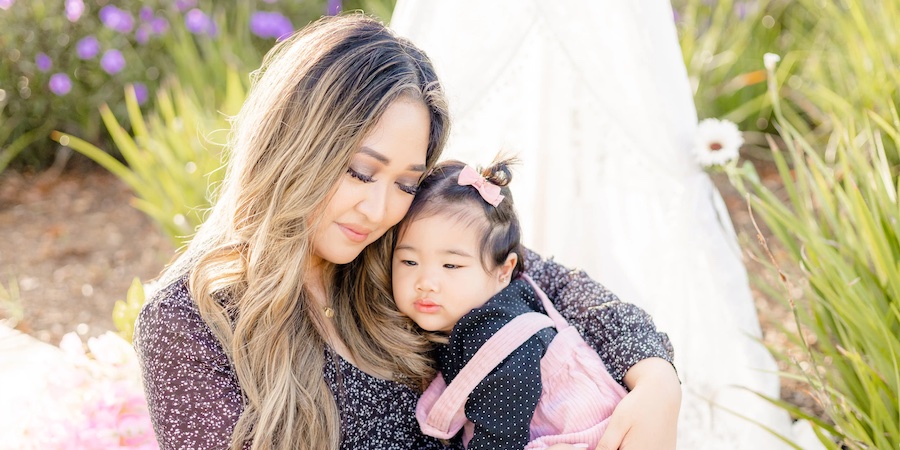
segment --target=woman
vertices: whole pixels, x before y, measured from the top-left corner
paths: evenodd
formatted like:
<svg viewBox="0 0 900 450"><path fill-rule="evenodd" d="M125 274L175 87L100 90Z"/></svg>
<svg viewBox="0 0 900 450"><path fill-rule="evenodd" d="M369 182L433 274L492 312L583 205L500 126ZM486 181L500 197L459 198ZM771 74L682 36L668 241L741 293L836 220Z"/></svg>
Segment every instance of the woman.
<svg viewBox="0 0 900 450"><path fill-rule="evenodd" d="M391 298L390 259L392 228L407 211L419 180L438 158L449 129L446 103L430 62L421 51L364 16L345 16L318 21L276 46L267 57L234 124L229 165L217 204L184 255L162 275L161 289L141 311L135 338L157 437L162 448L303 449L339 448L443 448L439 441L421 435L413 417L417 395L433 374L426 340L406 325ZM585 299L603 289L583 276L530 253L531 274L573 324L580 325L586 337L625 384L634 388L619 416L621 434L632 429L659 436L658 427L673 430L680 392L671 364L667 338L657 333L647 315L626 303L592 309ZM653 409L656 416L636 416L637 409Z"/></svg>

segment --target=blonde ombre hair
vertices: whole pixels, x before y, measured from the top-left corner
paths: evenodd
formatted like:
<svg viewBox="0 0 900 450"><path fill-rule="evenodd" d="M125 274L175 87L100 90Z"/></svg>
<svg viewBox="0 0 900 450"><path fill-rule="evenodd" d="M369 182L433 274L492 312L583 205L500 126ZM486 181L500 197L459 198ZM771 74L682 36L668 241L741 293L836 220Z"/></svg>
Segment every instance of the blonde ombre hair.
<svg viewBox="0 0 900 450"><path fill-rule="evenodd" d="M189 288L200 312L232 362L246 402L232 436L232 449L238 449L249 439L255 449L314 449L337 448L340 436L340 421L336 403L323 377L325 339L317 325L322 319L320 309L307 302L303 273L309 259L315 211L323 205L344 174L361 141L392 102L400 99L422 101L430 111L431 128L426 160L429 169L436 163L448 133L449 122L446 102L430 61L421 51L374 20L358 14L320 19L277 45L267 55L261 68L253 74L253 85L245 103L233 122L228 167L216 205L185 253L168 268L160 281L164 285L189 273ZM391 295L390 262L393 234L389 232L367 247L353 262L327 270L326 288L336 311L333 324L355 360L383 369L392 379L419 387L434 374L425 353L429 345L396 310Z"/></svg>

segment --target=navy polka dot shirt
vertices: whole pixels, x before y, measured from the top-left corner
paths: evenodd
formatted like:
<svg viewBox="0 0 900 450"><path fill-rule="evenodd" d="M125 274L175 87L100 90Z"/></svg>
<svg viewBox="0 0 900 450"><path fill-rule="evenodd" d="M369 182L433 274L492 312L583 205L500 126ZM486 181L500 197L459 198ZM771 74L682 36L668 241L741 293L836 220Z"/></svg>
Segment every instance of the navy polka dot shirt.
<svg viewBox="0 0 900 450"><path fill-rule="evenodd" d="M505 359L473 389L465 405L466 417L475 425L472 439L468 444L468 450L493 449L522 449L529 441L529 426L542 391L540 361L556 333L554 328L545 328L534 335ZM460 319L453 329L448 343L436 351L438 367L449 385L481 347L498 331L515 317L528 312L544 312L530 285L522 279L517 279L479 308L473 310Z"/></svg>

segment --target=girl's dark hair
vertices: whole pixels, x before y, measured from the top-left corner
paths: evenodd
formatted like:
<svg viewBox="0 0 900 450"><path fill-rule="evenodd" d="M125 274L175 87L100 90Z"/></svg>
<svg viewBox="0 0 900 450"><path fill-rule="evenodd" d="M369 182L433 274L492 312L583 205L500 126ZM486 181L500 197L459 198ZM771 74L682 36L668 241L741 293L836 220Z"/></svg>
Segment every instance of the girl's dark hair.
<svg viewBox="0 0 900 450"><path fill-rule="evenodd" d="M473 186L458 184L459 175L466 164L455 160L441 161L427 174L419 185L416 195L407 214L397 228L397 232L402 233L406 225L416 220L439 214L463 221L469 226L476 227L482 236L480 248L482 264L487 272L504 263L510 253L515 252L518 256L517 262L512 274L514 280L524 269L523 249L521 245L521 229L510 190L508 186L512 178L510 166L517 162L513 158L501 159L497 158L488 168L481 170L476 169L487 181L500 187L504 198L496 207L488 203Z"/></svg>

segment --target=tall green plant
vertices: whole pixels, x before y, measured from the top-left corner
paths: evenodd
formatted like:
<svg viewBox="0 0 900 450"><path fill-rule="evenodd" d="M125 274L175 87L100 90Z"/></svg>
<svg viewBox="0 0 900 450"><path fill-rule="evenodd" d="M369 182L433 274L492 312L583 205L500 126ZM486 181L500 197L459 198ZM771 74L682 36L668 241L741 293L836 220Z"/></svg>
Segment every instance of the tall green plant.
<svg viewBox="0 0 900 450"><path fill-rule="evenodd" d="M133 89L127 90L126 101L131 128L133 134L129 134L106 107L101 108L101 116L115 144L125 159L124 164L92 144L74 136L56 131L52 135L53 139L87 156L111 172L127 184L135 193L133 205L154 219L178 247L187 244L212 200L209 194L209 186L215 186L222 177L223 151L229 127L227 116L237 113L244 98L243 84L237 72L231 71L226 75L227 85L225 99L218 112L199 101L175 81L157 92L157 109L145 118L137 103Z"/></svg>
<svg viewBox="0 0 900 450"><path fill-rule="evenodd" d="M816 98L821 108L840 117L854 116L858 121L863 118L863 112L870 110L889 117L891 108L900 107L900 2L893 0L797 0L798 7L785 17L785 26L793 31L787 42L803 61L796 74L804 81L797 86L809 98Z"/></svg>
<svg viewBox="0 0 900 450"><path fill-rule="evenodd" d="M798 338L797 342L806 348L812 364L801 376L821 401L833 426L815 419L788 405L781 404L796 414L811 419L821 441L830 448L877 449L895 448L900 439L900 253L900 180L897 166L892 164L900 138L900 120L894 107L887 118L869 110L861 119L830 117L834 127L826 148L818 149L783 115L774 80L769 87L784 149L771 142L773 157L784 185L785 200L760 182L750 166L731 174L733 183L743 192L748 193L752 209L787 251L790 265L797 268L808 283L808 301L801 306L788 297L799 328L806 328L814 335L813 344Z"/></svg>
<svg viewBox="0 0 900 450"><path fill-rule="evenodd" d="M133 339L135 322L146 300L145 293L145 289L139 278L135 277L127 292L126 296L124 300L117 300L114 305L112 314L113 322L118 331L119 335L124 339L130 343Z"/></svg>
<svg viewBox="0 0 900 450"><path fill-rule="evenodd" d="M782 31L780 19L789 5L788 1L780 0L741 1L727 0L712 2L701 0L674 0L673 4L681 49L694 92L699 117L716 117L730 120L738 124L742 130L768 130L771 110L765 87L766 74L757 64L764 53L778 51L777 41Z"/></svg>

